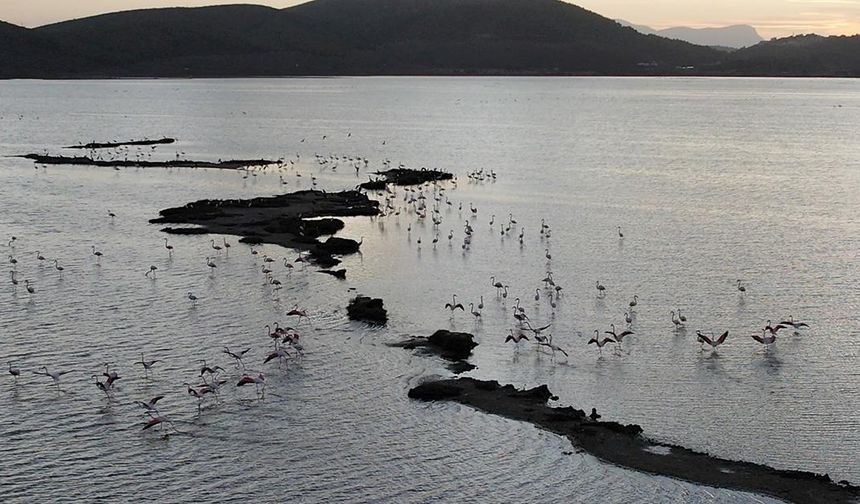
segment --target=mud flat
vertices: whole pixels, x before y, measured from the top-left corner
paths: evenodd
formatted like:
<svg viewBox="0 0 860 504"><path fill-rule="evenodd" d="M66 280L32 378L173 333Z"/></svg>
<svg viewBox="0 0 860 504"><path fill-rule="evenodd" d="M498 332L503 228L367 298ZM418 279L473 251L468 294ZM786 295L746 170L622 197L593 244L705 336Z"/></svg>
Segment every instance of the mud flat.
<svg viewBox="0 0 860 504"><path fill-rule="evenodd" d="M576 447L604 461L623 467L648 473L671 477L699 484L762 494L801 504L812 503L856 503L860 497L860 488L844 482L834 483L829 476L800 471L780 470L763 465L717 458L682 447L653 441L642 435L642 428L637 425L625 425L614 422L593 421L580 409L547 406L547 401L554 398L545 385L528 390L517 390L511 385L502 386L497 381L482 381L469 378L461 378L428 382L411 389L408 397L428 401L454 401L485 412L516 420L529 422L540 428L568 437Z"/></svg>
<svg viewBox="0 0 860 504"><path fill-rule="evenodd" d="M376 172L377 178L361 184L359 187L366 190L384 190L386 185L390 184L402 186L415 185L431 182L449 180L453 179L453 174L434 169L433 170L423 169L418 170L403 168L398 168L385 171Z"/></svg>
<svg viewBox="0 0 860 504"><path fill-rule="evenodd" d="M88 150L103 149L108 149L123 146L147 146L173 144L177 139L165 137L164 138L151 140L150 139L113 142L107 142L101 143L97 142L93 142L85 144L64 147L68 149L84 149Z"/></svg>
<svg viewBox="0 0 860 504"><path fill-rule="evenodd" d="M15 157L33 160L36 164L53 165L69 165L126 168L204 168L237 170L275 165L276 161L264 159L243 160L209 161L201 161L177 159L164 161L150 161L123 159L94 159L88 156L64 156L33 154L14 156Z"/></svg>
<svg viewBox="0 0 860 504"><path fill-rule="evenodd" d="M325 241L318 241L319 237L333 235L344 227L343 221L331 217L362 216L373 216L379 214L379 203L356 191L347 191L335 193L313 190L306 190L269 197L227 200L200 200L181 207L162 210L159 217L149 221L154 224L180 224L194 227L168 227L161 230L173 234L227 234L241 237L240 241L249 244L270 243L309 252L310 260L327 269L341 262L332 256L351 254L359 251L360 243L350 239L331 237Z"/></svg>

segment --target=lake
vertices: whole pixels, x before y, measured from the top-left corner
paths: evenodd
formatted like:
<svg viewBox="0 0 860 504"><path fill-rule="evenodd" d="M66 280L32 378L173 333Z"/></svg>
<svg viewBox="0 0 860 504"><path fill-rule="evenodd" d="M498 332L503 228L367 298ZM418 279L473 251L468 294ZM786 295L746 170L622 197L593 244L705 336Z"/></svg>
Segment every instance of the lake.
<svg viewBox="0 0 860 504"><path fill-rule="evenodd" d="M474 333L477 342L470 376L523 386L547 384L563 404L600 412L604 418L643 426L646 436L724 457L819 473L860 484L860 411L858 251L860 247L860 81L836 79L502 78L341 78L327 79L40 81L0 81L0 156L58 151L77 143L172 136L180 142L140 153L163 159L286 158L289 168L248 176L236 171L38 166L20 158L0 157L0 237L3 261L22 283L13 287L7 271L0 293L0 365L23 369L17 384L7 375L0 383L0 488L5 502L90 501L251 502L647 502L774 502L766 498L622 470L573 451L568 440L533 427L451 404L413 403L405 392L427 378L450 375L443 361L385 345L390 342L447 328ZM396 200L403 213L379 218L349 218L341 236L363 239L362 254L345 257L346 282L298 266L289 274L281 258L294 262L298 252L266 244L255 257L236 237L169 236L175 252L168 256L159 226L148 223L160 210L204 198L247 198L312 187L350 189L384 165L439 168L459 176L439 202L440 228L408 211L400 188ZM265 324L297 324L284 315L295 304L308 308L310 320L298 324L306 354L283 370L262 362L270 345ZM569 359L506 343L516 297L536 325L545 325ZM231 383L200 411L182 383L199 381L200 358L224 367ZM385 299L389 325L374 329L346 319L345 306L357 292ZM221 351L223 347L250 349L247 367L266 372L267 398L258 402L252 389L232 387L241 374ZM160 409L184 434L165 438L143 431L143 410L131 402L164 394ZM625 327L625 310L635 294L638 298L632 331L620 352L585 344L594 332ZM791 316L810 325L796 334L785 330L767 351L749 336ZM107 362L123 376L111 402L92 383ZM702 351L694 331L731 334L718 352ZM275 293L259 271L263 253L277 259L272 269L285 288ZM59 394L49 378L30 373L42 366L66 371ZM542 280L549 270L563 290L552 308ZM147 380L138 364L141 354L160 361ZM669 311L681 309L687 330L676 331ZM464 222L475 228L471 248L462 249ZM510 286L507 299L497 295L491 276ZM498 177L473 182L466 174L481 169ZM479 321L467 312L482 296L484 307ZM368 158L359 173L342 156ZM454 293L467 313L445 310ZM210 248L225 238L232 246L226 255ZM208 272L205 257L214 257L219 268ZM597 298L596 281L606 286L606 298ZM542 219L551 227L551 238L540 234ZM320 165L314 155L341 157ZM156 280L145 276L151 264L158 267ZM30 296L22 285L27 278L37 291Z"/></svg>

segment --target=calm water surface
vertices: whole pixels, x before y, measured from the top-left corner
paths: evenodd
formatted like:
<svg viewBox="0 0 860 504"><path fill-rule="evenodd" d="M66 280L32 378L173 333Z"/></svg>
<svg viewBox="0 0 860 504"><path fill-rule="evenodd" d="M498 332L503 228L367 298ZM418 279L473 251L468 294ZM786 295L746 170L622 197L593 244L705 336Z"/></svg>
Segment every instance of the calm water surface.
<svg viewBox="0 0 860 504"><path fill-rule="evenodd" d="M547 383L564 404L598 409L606 418L641 424L649 436L721 456L819 472L860 484L860 391L857 265L860 204L860 83L848 80L636 79L426 79L388 78L201 81L0 82L0 155L50 151L78 142L170 135L182 141L156 150L154 157L208 159L267 156L297 160L291 169L243 179L238 173L203 170L120 170L55 166L37 170L27 161L0 157L0 231L4 264L12 253L21 285L14 289L5 270L0 294L0 364L24 368L20 382L0 382L0 489L4 502L121 501L145 497L159 501L442 502L446 501L547 502L770 502L764 497L709 488L623 470L580 454L564 455L571 443L528 426L449 404L413 404L404 394L424 378L448 374L441 361L386 347L385 342L446 327L475 333L474 375L527 387ZM346 258L347 282L274 263L284 289L274 294L259 272L260 261L237 243L208 272L209 237L170 237L177 252L169 258L158 226L146 223L162 209L202 198L250 197L309 187L311 174L330 191L355 186L386 159L414 167L438 167L460 175L458 187L449 186L438 231L409 212L380 219L351 218L341 235L364 239L363 254ZM223 346L251 348L248 366L268 373L268 396L257 402L251 389L224 389L221 404L207 402L201 414L181 384L198 380L199 358L227 367L231 382L240 375L219 351ZM302 323L306 356L283 371L262 363L268 342L263 326L278 320L296 303L309 307L312 320ZM571 357L561 358L503 344L517 296L536 324L545 325ZM345 319L350 289L384 298L391 320L387 327L373 330ZM593 330L624 326L624 312L634 293L639 299L632 335L619 355L585 345ZM141 410L130 402L165 393L162 409L188 435L141 433ZM790 314L811 324L800 336L787 333L767 353L748 336ZM108 403L89 378L108 361L123 375L113 401ZM313 154L363 156L371 162L359 174L345 161L335 170L315 163ZM454 292L464 304L485 298L482 321L442 309ZM732 333L717 355L699 350L694 330ZM548 269L564 290L555 307L534 297ZM67 371L59 395L46 378L28 372L42 365ZM141 354L161 360L149 381L133 363ZM480 168L497 172L496 182L470 183L464 174ZM688 319L686 332L675 332L668 311L680 308ZM466 219L476 230L470 252L460 248ZM490 275L510 285L508 299L497 298ZM265 245L264 254L295 259L296 251ZM36 260L36 250L65 267L62 273ZM517 222L509 237L498 233L510 213ZM541 218L553 228L550 240L538 235ZM595 299L597 279L608 288L605 300ZM106 255L99 265L89 251L93 244ZM159 267L156 281L143 277L150 264ZM37 294L27 295L22 280L31 279ZM190 290L201 299L195 308L184 297ZM734 287L738 277L748 286L742 297Z"/></svg>

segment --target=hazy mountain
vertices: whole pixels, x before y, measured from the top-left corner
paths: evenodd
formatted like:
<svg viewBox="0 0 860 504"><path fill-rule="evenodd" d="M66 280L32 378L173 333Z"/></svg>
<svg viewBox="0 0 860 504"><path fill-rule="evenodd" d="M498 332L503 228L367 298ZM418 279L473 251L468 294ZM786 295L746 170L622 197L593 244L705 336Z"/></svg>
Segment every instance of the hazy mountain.
<svg viewBox="0 0 860 504"><path fill-rule="evenodd" d="M721 74L736 75L791 74L793 64L798 75L858 75L854 39L823 38L769 42L728 55L708 47L641 33L585 9L557 0L318 0L283 10L250 5L138 10L96 16L28 29L0 22L0 77L82 78L87 77L175 77L430 74L463 75L662 75Z"/></svg>
<svg viewBox="0 0 860 504"><path fill-rule="evenodd" d="M764 40L758 33L754 27L747 25L736 25L723 27L703 28L674 27L661 30L656 30L647 26L633 24L623 20L617 21L624 26L628 26L644 34L651 34L673 39L686 41L698 45L735 48L740 48L752 46Z"/></svg>

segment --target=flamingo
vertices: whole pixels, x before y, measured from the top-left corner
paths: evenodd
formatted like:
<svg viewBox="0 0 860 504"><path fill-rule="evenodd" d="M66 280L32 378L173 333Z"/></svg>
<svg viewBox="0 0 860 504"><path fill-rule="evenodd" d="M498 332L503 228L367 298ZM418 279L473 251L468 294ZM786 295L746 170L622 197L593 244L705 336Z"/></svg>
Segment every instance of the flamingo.
<svg viewBox="0 0 860 504"><path fill-rule="evenodd" d="M480 299L480 301L478 305L478 309L480 310L483 310L484 306L483 297L481 294Z"/></svg>
<svg viewBox="0 0 860 504"><path fill-rule="evenodd" d="M13 265L17 265L18 261L18 260L11 255L8 256L9 259L9 263Z"/></svg>
<svg viewBox="0 0 860 504"><path fill-rule="evenodd" d="M620 348L622 345L622 341L625 336L636 334L632 331L628 330L616 334L616 329L614 325L615 324L611 324L611 331L604 331L605 334L610 334L618 345Z"/></svg>
<svg viewBox="0 0 860 504"><path fill-rule="evenodd" d="M211 244L211 248L215 250L220 254L222 247L215 244L214 239L209 240Z"/></svg>
<svg viewBox="0 0 860 504"><path fill-rule="evenodd" d="M211 367L208 366L206 360L201 359L197 362L202 362L203 366L200 369L200 377L207 373L211 375L216 375L220 371L224 371L224 369L219 366Z"/></svg>
<svg viewBox="0 0 860 504"><path fill-rule="evenodd" d="M525 334L521 333L514 334L512 329L509 329L509 335L505 338L505 343L512 341L518 346L520 342L524 340L528 341L529 339Z"/></svg>
<svg viewBox="0 0 860 504"><path fill-rule="evenodd" d="M686 322L687 320L687 318L683 315L682 314L680 309L678 309L678 317L681 322Z"/></svg>
<svg viewBox="0 0 860 504"><path fill-rule="evenodd" d="M150 420L145 423L142 430L146 430L155 426L158 425L161 430L163 430L163 426L166 424L173 426L172 421L165 417L161 416L151 416ZM175 427L172 428L176 431Z"/></svg>
<svg viewBox="0 0 860 504"><path fill-rule="evenodd" d="M787 328L785 327L787 326L781 324L773 325L772 326L771 320L767 320L766 325L764 329L774 335L781 329Z"/></svg>
<svg viewBox="0 0 860 504"><path fill-rule="evenodd" d="M271 361L271 360L278 359L279 367L286 362L291 357L283 347L277 347L274 351L270 352L264 360L263 363L265 364Z"/></svg>
<svg viewBox="0 0 860 504"><path fill-rule="evenodd" d="M481 315L480 311L476 311L474 308L474 303L470 303L470 313L477 319L481 317Z"/></svg>
<svg viewBox="0 0 860 504"><path fill-rule="evenodd" d="M225 237L222 237L223 245L225 249L226 252L229 253L229 249L231 248L231 244L228 242L227 242Z"/></svg>
<svg viewBox="0 0 860 504"><path fill-rule="evenodd" d="M543 279L541 281L545 283L545 288L547 288L550 286L554 286L555 288L555 284L552 276L552 272L547 272L547 276Z"/></svg>
<svg viewBox="0 0 860 504"><path fill-rule="evenodd" d="M36 256L37 260L41 261L45 261L47 259L40 253L41 252L37 250L36 252Z"/></svg>
<svg viewBox="0 0 860 504"><path fill-rule="evenodd" d="M629 327L631 325L633 321L632 317L628 311L625 311L624 316L625 314L625 320Z"/></svg>
<svg viewBox="0 0 860 504"><path fill-rule="evenodd" d="M60 380L63 375L73 372L73 370L65 371L59 371L49 372L46 366L42 366L39 371L31 371L35 374L51 377L58 391L60 390Z"/></svg>
<svg viewBox="0 0 860 504"><path fill-rule="evenodd" d="M510 286L504 285L503 287L502 298L506 299L508 295L508 287Z"/></svg>
<svg viewBox="0 0 860 504"><path fill-rule="evenodd" d="M250 351L250 348L246 348L245 350L240 351L237 353L230 351L229 347L224 346L223 353L231 357L236 360L236 367L238 368L241 366L244 370L245 366L243 360L242 360L246 353Z"/></svg>
<svg viewBox="0 0 860 504"><path fill-rule="evenodd" d="M539 289L535 289L535 294L534 299L535 301L539 301L540 299L540 291Z"/></svg>
<svg viewBox="0 0 860 504"><path fill-rule="evenodd" d="M145 277L149 277L151 273L153 279L157 278L156 277L156 272L158 269L156 266L152 265L148 268L150 269L145 273Z"/></svg>
<svg viewBox="0 0 860 504"><path fill-rule="evenodd" d="M598 292L598 297L605 297L606 289L603 285L600 284L600 281L596 281L596 288Z"/></svg>
<svg viewBox="0 0 860 504"><path fill-rule="evenodd" d="M628 306L631 308L633 308L637 306L638 304L638 296L636 295L634 295L632 300L629 302Z"/></svg>
<svg viewBox="0 0 860 504"><path fill-rule="evenodd" d="M619 238L624 238L624 234L623 234L620 226L617 226L617 230Z"/></svg>
<svg viewBox="0 0 860 504"><path fill-rule="evenodd" d="M56 270L61 272L64 271L64 268L58 264L58 259L54 259L54 267Z"/></svg>
<svg viewBox="0 0 860 504"><path fill-rule="evenodd" d="M192 305L193 306L197 304L198 298L197 296L192 293L194 292L189 291L187 294L187 298L191 301Z"/></svg>
<svg viewBox="0 0 860 504"><path fill-rule="evenodd" d="M16 286L20 283L19 282L16 278L16 272L14 271L10 271L10 275L12 284Z"/></svg>
<svg viewBox="0 0 860 504"><path fill-rule="evenodd" d="M745 293L746 291L746 290L745 286L743 286L740 279L738 279L737 282L737 290L742 293Z"/></svg>
<svg viewBox="0 0 860 504"><path fill-rule="evenodd" d="M111 219L112 221L116 216L116 214L114 213L109 209L107 213L108 213L108 215Z"/></svg>
<svg viewBox="0 0 860 504"><path fill-rule="evenodd" d="M309 318L306 309L299 309L297 303L290 311L286 313L286 316L295 316L299 317L299 322L303 318Z"/></svg>
<svg viewBox="0 0 860 504"><path fill-rule="evenodd" d="M165 397L163 395L159 395L154 397L147 402L139 401L134 401L134 403L142 407L148 411L152 411L157 412L157 408L156 403Z"/></svg>
<svg viewBox="0 0 860 504"><path fill-rule="evenodd" d="M589 340L587 344L596 344L599 350L600 355L602 355L602 348L608 343L617 343L614 339L606 337L601 340L599 337L599 329L594 331L595 336Z"/></svg>
<svg viewBox="0 0 860 504"><path fill-rule="evenodd" d="M459 303L457 303L456 298L456 294L452 294L452 301L451 303L447 303L445 304L445 308L451 311L453 313L458 308L463 311L465 311L463 305Z"/></svg>
<svg viewBox="0 0 860 504"><path fill-rule="evenodd" d="M95 245L91 246L92 254L92 255L96 257L98 262L100 263L100 261L104 254L100 251L96 250Z"/></svg>
<svg viewBox="0 0 860 504"><path fill-rule="evenodd" d="M217 268L217 264L216 264L212 261L210 257L206 257L206 263L207 265L210 269L210 271L214 271L215 268Z"/></svg>
<svg viewBox="0 0 860 504"><path fill-rule="evenodd" d="M545 256L547 260L551 260L552 258L552 257L548 249L549 248L545 249Z"/></svg>
<svg viewBox="0 0 860 504"><path fill-rule="evenodd" d="M31 284L29 280L25 280L25 286L28 293L32 295L33 294L36 292L34 287Z"/></svg>
<svg viewBox="0 0 860 504"><path fill-rule="evenodd" d="M528 320L526 320L525 323L527 330L531 331L535 335L535 339L539 342L543 342L548 339L540 334L545 330L549 328L552 324L548 324L545 326L537 328L533 328Z"/></svg>
<svg viewBox="0 0 860 504"><path fill-rule="evenodd" d="M670 312L671 318L676 330L681 328L683 325L682 321L680 319L676 318L676 314L674 310L673 310L671 311Z"/></svg>
<svg viewBox="0 0 860 504"><path fill-rule="evenodd" d="M110 398L111 386L106 382L99 382L99 375L91 375L91 378L95 378L94 384L103 392L104 392L107 397Z"/></svg>
<svg viewBox="0 0 860 504"><path fill-rule="evenodd" d="M775 343L777 338L775 333L773 333L769 336L766 335L766 330L763 330L761 336L757 335L751 335L751 338L764 345L767 350L771 344Z"/></svg>
<svg viewBox="0 0 860 504"><path fill-rule="evenodd" d="M105 366L105 372L101 374L107 378L105 385L109 388L111 388L113 384L116 380L121 379L117 372L113 371L114 372L110 371L110 365L106 363Z"/></svg>
<svg viewBox="0 0 860 504"><path fill-rule="evenodd" d="M780 322L779 325L790 326L795 329L795 334L798 334L799 329L807 328L810 326L803 322L794 321L793 316L790 315L788 320Z"/></svg>
<svg viewBox="0 0 860 504"><path fill-rule="evenodd" d="M255 376L249 375L245 375L241 378L237 384L237 387L243 386L249 384L254 384L257 391L258 396L262 399L264 397L265 393L266 382L264 374L262 372Z"/></svg>
<svg viewBox="0 0 860 504"><path fill-rule="evenodd" d="M149 375L154 364L161 361L156 358L147 362L144 358L144 353L141 353L140 361L135 361L134 364L139 364L143 366L145 373L145 377Z"/></svg>
<svg viewBox="0 0 860 504"><path fill-rule="evenodd" d="M169 244L168 239L169 238L164 238L164 248L168 251L169 255L172 255L174 248L173 246Z"/></svg>
<svg viewBox="0 0 860 504"><path fill-rule="evenodd" d="M16 383L21 373L20 369L12 366L12 362L8 363L9 368L8 370L9 374L13 377Z"/></svg>
<svg viewBox="0 0 860 504"><path fill-rule="evenodd" d="M565 355L566 359L569 357L568 353L560 347L551 343L551 337L549 342L538 342L539 346L546 347L550 349L554 358L556 352L559 352Z"/></svg>
<svg viewBox="0 0 860 504"><path fill-rule="evenodd" d="M722 333L719 338L711 338L701 333L701 331L696 331L697 337L699 341L703 344L709 344L712 348L713 351L716 351L717 347L724 343L729 333L729 330Z"/></svg>

